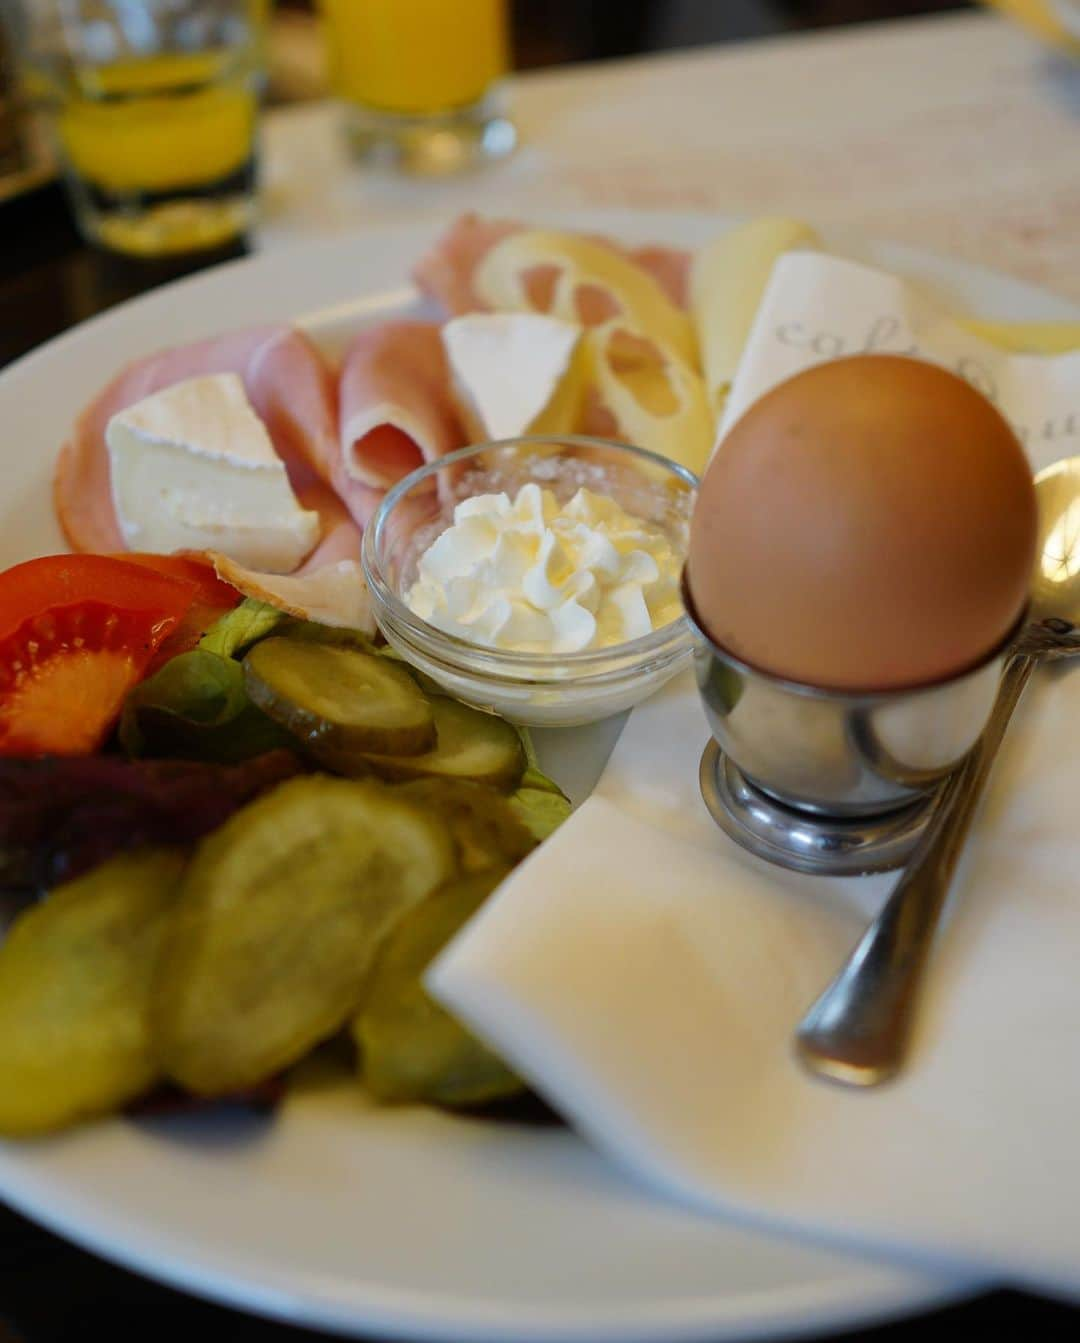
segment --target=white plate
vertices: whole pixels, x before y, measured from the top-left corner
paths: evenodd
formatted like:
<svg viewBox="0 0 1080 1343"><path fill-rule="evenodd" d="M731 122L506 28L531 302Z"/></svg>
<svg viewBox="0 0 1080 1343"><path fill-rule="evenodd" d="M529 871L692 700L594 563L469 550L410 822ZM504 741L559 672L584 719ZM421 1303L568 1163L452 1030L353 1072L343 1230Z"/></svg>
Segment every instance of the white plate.
<svg viewBox="0 0 1080 1343"><path fill-rule="evenodd" d="M864 1260L689 1213L641 1192L569 1131L479 1123L421 1110L377 1110L355 1088L338 1083L312 1087L293 1097L273 1123L232 1116L141 1123L107 1122L56 1140L0 1147L0 1197L29 1216L105 1256L190 1291L292 1322L347 1332L436 1339L549 1340L742 1339L826 1330L925 1307L970 1292L974 1284ZM47 490L52 461L76 411L128 358L240 324L315 314L304 323L324 343L335 346L364 320L414 301L404 285L410 264L434 232L431 224L388 234L357 235L239 262L160 290L83 325L0 375L4 499L0 505L0 564L62 548ZM1005 278L894 247L876 246L865 255L924 279L988 315L1022 318L1077 316L1075 307ZM723 226L715 217L589 213L552 221L635 239L694 244ZM579 794L589 787L613 738L604 726L567 744L550 735L544 744L549 765Z"/></svg>

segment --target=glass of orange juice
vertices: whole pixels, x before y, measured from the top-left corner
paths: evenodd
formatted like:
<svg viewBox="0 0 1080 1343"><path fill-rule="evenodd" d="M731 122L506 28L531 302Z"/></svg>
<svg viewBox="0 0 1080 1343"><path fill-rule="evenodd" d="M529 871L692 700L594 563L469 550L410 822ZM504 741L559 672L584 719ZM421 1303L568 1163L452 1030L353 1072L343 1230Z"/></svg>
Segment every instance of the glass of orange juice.
<svg viewBox="0 0 1080 1343"><path fill-rule="evenodd" d="M79 225L88 239L112 251L148 258L224 247L246 233L255 220L256 132L267 0L23 0L0 0L20 51L24 88L30 101L47 111Z"/></svg>
<svg viewBox="0 0 1080 1343"><path fill-rule="evenodd" d="M504 113L499 81L508 63L508 21L506 0L319 0L334 90L345 105L347 133L357 156L384 161L420 173L447 173L512 151L516 138L513 125Z"/></svg>

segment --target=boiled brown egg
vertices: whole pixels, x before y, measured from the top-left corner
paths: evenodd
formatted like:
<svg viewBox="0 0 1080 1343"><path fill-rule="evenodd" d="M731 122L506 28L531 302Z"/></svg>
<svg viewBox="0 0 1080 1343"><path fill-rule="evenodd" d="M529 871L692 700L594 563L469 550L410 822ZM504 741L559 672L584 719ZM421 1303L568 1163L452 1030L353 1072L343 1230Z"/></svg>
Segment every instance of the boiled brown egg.
<svg viewBox="0 0 1080 1343"><path fill-rule="evenodd" d="M1017 436L991 402L958 376L926 362L904 357L867 355L839 359L808 369L772 389L745 412L722 441L703 479L691 527L687 581L697 620L716 644L759 670L815 687L865 691L894 689L938 681L975 664L1003 640L1025 609L1034 559L1037 509L1031 471Z"/></svg>

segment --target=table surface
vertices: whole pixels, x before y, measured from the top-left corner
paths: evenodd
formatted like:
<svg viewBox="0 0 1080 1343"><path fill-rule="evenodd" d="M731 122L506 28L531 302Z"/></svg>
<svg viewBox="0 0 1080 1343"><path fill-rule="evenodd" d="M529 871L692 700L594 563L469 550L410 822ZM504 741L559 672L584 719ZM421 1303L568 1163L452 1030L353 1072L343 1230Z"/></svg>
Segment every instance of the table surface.
<svg viewBox="0 0 1080 1343"><path fill-rule="evenodd" d="M795 214L830 227L914 244L997 268L1080 299L1080 66L989 14L967 14L778 37L653 57L529 73L514 80L511 93L522 142L515 157L480 174L451 181L415 182L362 173L345 158L332 105L314 102L269 113L264 130L264 223L251 246L268 249L361 227L391 226L424 212L467 208L527 217L530 209L598 206ZM234 1340L267 1343L301 1332L252 1319L168 1291L96 1260L0 1209L0 1342L57 1343L99 1328L117 1340L228 1331ZM187 261L155 266L116 262L81 246L55 186L0 210L0 365L93 313L192 267ZM1077 1338L1080 1310L1010 1292L998 1292L926 1317L851 1336L882 1343L929 1343L965 1331L1023 1331L1046 1340Z"/></svg>

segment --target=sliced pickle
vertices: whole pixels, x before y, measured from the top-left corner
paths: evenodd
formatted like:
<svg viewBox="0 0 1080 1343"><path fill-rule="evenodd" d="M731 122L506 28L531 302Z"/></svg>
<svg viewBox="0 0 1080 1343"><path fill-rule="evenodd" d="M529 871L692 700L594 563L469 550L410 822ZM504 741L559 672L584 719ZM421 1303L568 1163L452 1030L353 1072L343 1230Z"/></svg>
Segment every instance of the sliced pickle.
<svg viewBox="0 0 1080 1343"><path fill-rule="evenodd" d="M463 780L430 777L399 784L394 791L409 798L426 811L432 811L446 822L455 841L460 866L465 873L493 867L511 867L528 855L537 844L527 824L519 818L509 800L486 786Z"/></svg>
<svg viewBox="0 0 1080 1343"><path fill-rule="evenodd" d="M121 855L62 887L17 919L0 948L0 1134L15 1136L54 1131L80 1120L118 1109L147 1090L157 1078L148 1019L155 963L176 897L185 859L180 850L150 849Z"/></svg>
<svg viewBox="0 0 1080 1343"><path fill-rule="evenodd" d="M445 824L384 785L311 775L287 782L254 802L200 844L185 879L160 965L154 1005L155 1042L164 1073L199 1095L221 1095L250 1088L298 1060L314 1045L336 1032L356 1009L370 964L380 941L397 919L447 879L455 868L453 843Z"/></svg>
<svg viewBox="0 0 1080 1343"><path fill-rule="evenodd" d="M373 772L384 778L398 780L429 776L468 780L509 791L521 777L526 765L524 749L517 731L503 719L470 707L446 696L431 696L430 703L438 738L433 748L421 754L398 755L390 752L381 753L330 750L320 753L320 759L330 768L344 774L357 775Z"/></svg>
<svg viewBox="0 0 1080 1343"><path fill-rule="evenodd" d="M355 648L362 651L374 653L378 651L372 636L361 630L352 628L326 625L316 621L289 617L279 628L277 632L280 637L299 642L310 642Z"/></svg>
<svg viewBox="0 0 1080 1343"><path fill-rule="evenodd" d="M323 750L414 755L431 749L437 739L430 702L401 663L348 646L273 636L253 646L244 660L246 691L258 707L308 745L317 756Z"/></svg>
<svg viewBox="0 0 1080 1343"><path fill-rule="evenodd" d="M384 1102L424 1101L447 1106L474 1106L524 1091L523 1083L492 1053L425 992L421 978L428 965L506 876L506 869L493 869L453 880L399 921L380 949L369 979L362 1009L351 1027L360 1052L360 1065L364 1081L375 1097Z"/></svg>

